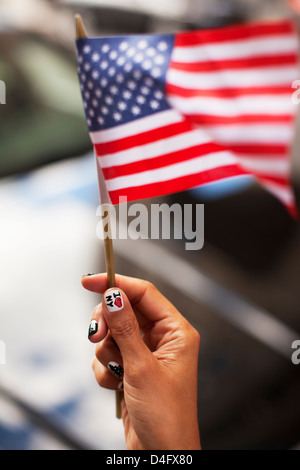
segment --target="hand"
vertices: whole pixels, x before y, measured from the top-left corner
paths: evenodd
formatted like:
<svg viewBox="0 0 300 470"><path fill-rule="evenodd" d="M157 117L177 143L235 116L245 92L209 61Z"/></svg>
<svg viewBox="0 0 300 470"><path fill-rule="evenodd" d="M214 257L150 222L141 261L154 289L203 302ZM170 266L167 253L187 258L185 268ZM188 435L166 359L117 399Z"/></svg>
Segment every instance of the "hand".
<svg viewBox="0 0 300 470"><path fill-rule="evenodd" d="M200 338L199 334L166 298L149 282L116 274L116 287L107 290L107 279L106 274L83 276L82 283L84 288L104 295L102 301L94 310L91 319L89 340L96 344L93 368L96 379L102 387L116 390L119 384L123 384L124 398L122 402L122 413L127 449L132 450L200 450L200 442L197 415L197 368Z"/></svg>

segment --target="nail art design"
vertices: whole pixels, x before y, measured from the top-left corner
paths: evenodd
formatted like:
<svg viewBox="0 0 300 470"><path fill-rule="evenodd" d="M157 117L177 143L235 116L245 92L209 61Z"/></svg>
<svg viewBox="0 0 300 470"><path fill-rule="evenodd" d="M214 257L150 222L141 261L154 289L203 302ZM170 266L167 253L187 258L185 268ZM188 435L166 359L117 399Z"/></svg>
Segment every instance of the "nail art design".
<svg viewBox="0 0 300 470"><path fill-rule="evenodd" d="M118 389L121 391L125 390L124 389L123 381L121 381L118 385Z"/></svg>
<svg viewBox="0 0 300 470"><path fill-rule="evenodd" d="M119 378L123 376L124 371L123 367L118 363L114 361L112 361L108 363L108 367L109 369L113 374Z"/></svg>
<svg viewBox="0 0 300 470"><path fill-rule="evenodd" d="M109 311L112 312L122 309L124 305L123 300L121 294L119 290L111 290L104 296L106 305Z"/></svg>
<svg viewBox="0 0 300 470"><path fill-rule="evenodd" d="M92 320L89 325L88 333L88 337L89 337L95 334L96 332L97 334L98 329L98 325L96 320Z"/></svg>

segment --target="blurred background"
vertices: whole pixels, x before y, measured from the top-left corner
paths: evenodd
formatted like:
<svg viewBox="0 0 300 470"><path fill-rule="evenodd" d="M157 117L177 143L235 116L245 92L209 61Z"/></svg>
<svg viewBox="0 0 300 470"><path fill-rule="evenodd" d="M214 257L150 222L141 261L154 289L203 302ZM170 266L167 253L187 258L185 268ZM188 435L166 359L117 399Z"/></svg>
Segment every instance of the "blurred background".
<svg viewBox="0 0 300 470"><path fill-rule="evenodd" d="M80 13L90 35L168 32L194 28L205 28L264 18L292 17L299 23L298 13L284 0L88 0L0 0L0 79L6 83L6 104L0 107L0 340L5 346L5 363L0 365L0 449L32 450L65 449L125 449L122 424L115 416L115 393L98 388L91 369L94 348L86 339L91 313L100 296L82 290L80 279L84 273L105 271L103 244L96 236L98 192L92 149L85 122L77 76L74 41L74 13ZM187 192L146 202L205 203L205 247L197 252L185 251L184 241L119 240L114 243L116 272L151 280L166 295L198 330L202 338L199 361L198 414L203 447L209 449L300 449L300 367L291 363L292 341L300 338L299 292L300 240L299 224L292 221L278 201L251 181L245 180ZM299 145L296 131L292 165L292 177L298 203L300 196L300 172Z"/></svg>

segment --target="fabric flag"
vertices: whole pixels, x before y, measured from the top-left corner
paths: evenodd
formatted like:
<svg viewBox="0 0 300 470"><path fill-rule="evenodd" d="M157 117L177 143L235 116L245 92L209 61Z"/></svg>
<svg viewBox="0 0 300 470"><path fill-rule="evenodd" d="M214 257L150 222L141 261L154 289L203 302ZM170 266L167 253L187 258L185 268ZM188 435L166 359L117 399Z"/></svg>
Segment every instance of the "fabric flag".
<svg viewBox="0 0 300 470"><path fill-rule="evenodd" d="M79 77L87 124L95 152L103 194L107 190L107 201L117 205L121 196L129 201L165 195L223 179L244 175L251 175L282 202L294 217L297 211L290 180L290 151L293 139L296 107L292 102L292 82L298 78L298 41L295 26L288 20L238 25L214 29L159 35L155 34L120 37L83 38L76 40Z"/></svg>

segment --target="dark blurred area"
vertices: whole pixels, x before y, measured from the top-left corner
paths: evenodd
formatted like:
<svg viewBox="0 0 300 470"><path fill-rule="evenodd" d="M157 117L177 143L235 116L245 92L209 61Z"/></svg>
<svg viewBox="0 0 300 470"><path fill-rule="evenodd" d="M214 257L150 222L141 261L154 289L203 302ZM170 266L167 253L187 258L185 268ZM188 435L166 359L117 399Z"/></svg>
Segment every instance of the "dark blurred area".
<svg viewBox="0 0 300 470"><path fill-rule="evenodd" d="M205 247L198 252L186 251L182 241L158 241L149 248L152 258L157 260L157 269L150 267L135 255L130 243L116 246L116 270L125 274L145 278L155 283L199 331L201 336L198 401L200 431L204 449L287 449L300 448L300 367L291 362L292 349L280 346L280 334L288 338L300 339L300 301L299 292L300 240L299 223L292 220L278 201L257 185L249 182L238 189L228 187L222 192L204 188L161 198L163 202L186 204L205 203ZM60 163L80 166L92 149L85 122L77 76L74 40L74 13L80 13L90 35L172 32L185 29L207 28L258 19L291 16L299 24L299 16L285 1L251 0L178 0L152 1L148 6L142 1L1 0L0 5L0 79L6 83L6 105L1 105L0 146L0 186L19 184L21 197L25 199L31 191L25 183L35 171ZM20 388L17 397L6 391L4 374L13 375L8 361L0 370L0 398L18 413L23 413L30 426L52 436L49 446L56 448L60 442L68 448L87 448L89 444L69 435L65 423L61 426L55 419L58 407L54 405L55 415L40 413L33 400L29 406ZM0 412L0 448L30 448L34 446L14 432L9 424L9 407L4 419ZM297 200L300 204L300 167L298 133L296 129L292 165L292 178ZM97 188L94 181L76 193L76 197L88 202L93 212L97 206ZM178 271L168 278L160 272L157 249L162 250L165 263L178 260ZM9 310L4 300L0 320L0 339L5 339L9 351L9 334L5 335L5 323ZM193 297L188 290L189 268L201 274ZM246 318L248 304L251 311L243 325L232 313L237 305L244 309ZM278 335L266 342L268 321L277 328ZM73 417L68 407L60 409L60 419ZM85 240L78 242L78 251L84 258ZM2 209L1 224L7 223L5 211L9 204ZM173 282L174 276L182 280L182 290ZM4 283L13 285L13 280L2 273ZM54 293L56 309L60 308L59 293ZM116 446L112 429L110 447ZM205 291L204 281L208 282L211 292ZM96 262L95 269L103 270L101 263ZM99 448L105 448L106 443L99 441ZM59 184L54 175L53 188ZM46 242L42 250L50 251ZM41 446L48 447L46 438ZM243 304L234 303L243 298ZM97 246L94 251L97 260Z"/></svg>

